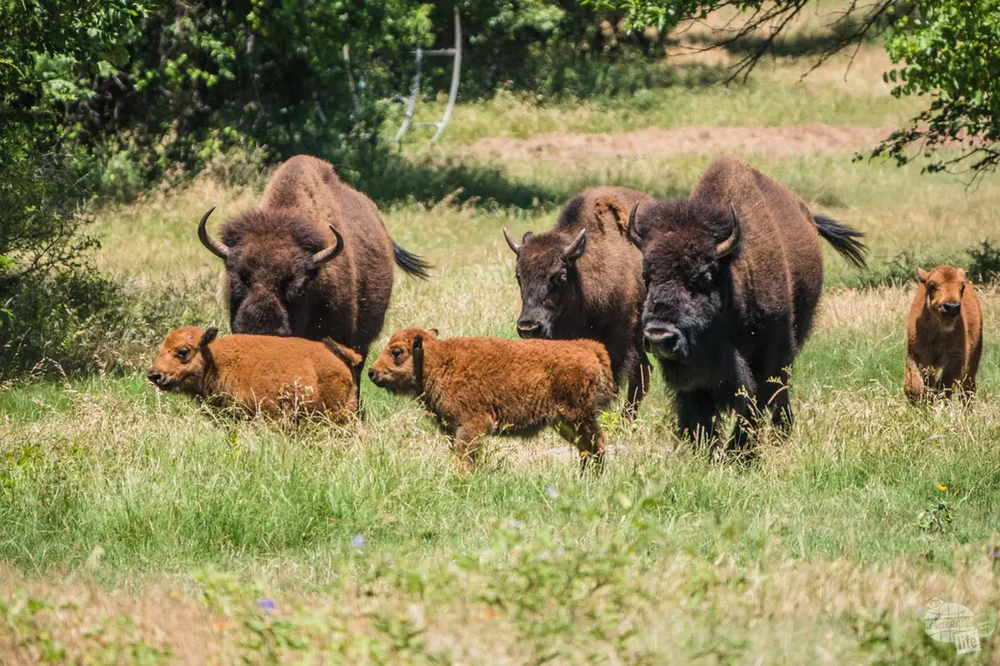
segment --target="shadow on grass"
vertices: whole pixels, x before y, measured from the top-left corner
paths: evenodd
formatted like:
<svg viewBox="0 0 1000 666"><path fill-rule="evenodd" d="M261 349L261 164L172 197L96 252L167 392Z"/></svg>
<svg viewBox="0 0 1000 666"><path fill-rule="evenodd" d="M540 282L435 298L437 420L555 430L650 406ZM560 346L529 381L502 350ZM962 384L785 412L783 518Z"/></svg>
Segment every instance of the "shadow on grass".
<svg viewBox="0 0 1000 666"><path fill-rule="evenodd" d="M410 203L434 204L448 198L460 203L471 203L484 209L513 208L534 212L556 209L584 189L601 186L620 186L646 192L657 198L675 198L689 195L688 189L669 179L653 178L640 170L624 168L618 172L567 171L555 165L537 170L528 177L521 178L514 176L506 169L503 161L492 163L480 160L459 161L453 158L437 159L430 157L411 158L392 155L381 170L367 170L352 180L352 185L363 191L381 206Z"/></svg>
<svg viewBox="0 0 1000 666"><path fill-rule="evenodd" d="M862 21L852 17L838 21L836 15L831 15L827 24L822 30L780 35L767 46L768 36L763 29L727 42L727 33L717 31L711 34L688 35L684 40L686 44L706 48L716 45L730 53L741 57L756 53L766 46L766 54L778 57L802 57L817 56L857 34L862 27ZM864 43L874 44L880 42L879 31L873 28L864 38Z"/></svg>
<svg viewBox="0 0 1000 666"><path fill-rule="evenodd" d="M500 89L521 93L529 93L541 100L583 100L614 97L629 97L641 91L675 87L694 88L721 83L727 79L728 70L723 66L698 63L678 64L662 59L662 51L655 58L641 53L636 49L627 48L620 52L612 54L588 52L556 55L544 54L524 70L498 80L489 77L478 81L468 76L462 81L461 98L466 102L491 98ZM440 92L448 89L450 71L431 73L429 84L425 86L427 100L433 99ZM469 72L490 70L489 62L472 63L468 68Z"/></svg>
<svg viewBox="0 0 1000 666"><path fill-rule="evenodd" d="M435 160L427 157L415 159L392 155L385 158L381 169L367 169L356 176L352 185L364 192L380 205L420 202L430 204L452 197L461 202L477 199L483 206L528 209L557 204L568 197L562 189L538 183L520 182L510 178L503 168L477 163L460 163L453 160Z"/></svg>

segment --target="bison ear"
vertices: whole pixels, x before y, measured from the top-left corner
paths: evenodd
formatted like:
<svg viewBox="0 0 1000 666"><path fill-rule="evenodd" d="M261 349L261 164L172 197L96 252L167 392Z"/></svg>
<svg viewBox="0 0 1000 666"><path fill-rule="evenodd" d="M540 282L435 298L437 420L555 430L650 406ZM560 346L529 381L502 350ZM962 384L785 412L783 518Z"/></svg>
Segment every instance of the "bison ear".
<svg viewBox="0 0 1000 666"><path fill-rule="evenodd" d="M414 336L412 343L412 352L422 351L423 347L423 336L418 334Z"/></svg>
<svg viewBox="0 0 1000 666"><path fill-rule="evenodd" d="M428 333L430 338L436 339L438 337L439 333L438 329L434 328L430 329L429 328L426 332Z"/></svg>
<svg viewBox="0 0 1000 666"><path fill-rule="evenodd" d="M595 203L595 216L600 223L602 229L606 228L617 228L623 232L627 232L627 216L625 212L614 199L608 199L600 198Z"/></svg>
<svg viewBox="0 0 1000 666"><path fill-rule="evenodd" d="M638 230L637 217L637 211L640 202L637 201L632 207L629 214L628 221L626 229L628 238L633 245L642 251L643 244L643 240Z"/></svg>
<svg viewBox="0 0 1000 666"><path fill-rule="evenodd" d="M567 262L572 263L576 261L584 252L586 248L586 229L583 229L572 243L563 249L563 257Z"/></svg>
<svg viewBox="0 0 1000 666"><path fill-rule="evenodd" d="M216 339L218 332L218 328L214 327L211 327L204 332L199 343L199 348L204 348Z"/></svg>
<svg viewBox="0 0 1000 666"><path fill-rule="evenodd" d="M925 271L921 268L917 266L916 272L919 282L926 283L929 276L929 273Z"/></svg>

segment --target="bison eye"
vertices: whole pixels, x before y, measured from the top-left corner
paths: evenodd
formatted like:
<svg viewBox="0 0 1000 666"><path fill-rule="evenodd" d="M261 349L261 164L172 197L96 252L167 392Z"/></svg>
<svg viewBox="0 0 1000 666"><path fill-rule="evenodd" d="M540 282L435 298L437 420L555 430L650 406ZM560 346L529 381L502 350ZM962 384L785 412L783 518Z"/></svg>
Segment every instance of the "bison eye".
<svg viewBox="0 0 1000 666"><path fill-rule="evenodd" d="M390 353L394 360L398 361L402 356L404 352L403 350L398 348L390 349Z"/></svg>
<svg viewBox="0 0 1000 666"><path fill-rule="evenodd" d="M190 348L181 348L176 351L177 357L182 361L187 359L190 352Z"/></svg>
<svg viewBox="0 0 1000 666"><path fill-rule="evenodd" d="M706 269L699 273L695 280L695 286L702 291L706 291L711 289L713 285L714 279L711 269Z"/></svg>

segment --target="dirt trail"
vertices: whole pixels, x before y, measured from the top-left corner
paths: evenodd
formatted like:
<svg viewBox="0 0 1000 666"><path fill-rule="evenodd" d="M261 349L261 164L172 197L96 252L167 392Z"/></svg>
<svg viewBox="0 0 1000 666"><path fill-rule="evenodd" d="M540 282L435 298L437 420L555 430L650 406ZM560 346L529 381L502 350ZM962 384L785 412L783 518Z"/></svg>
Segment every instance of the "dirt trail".
<svg viewBox="0 0 1000 666"><path fill-rule="evenodd" d="M485 158L524 158L561 161L583 157L651 157L681 154L715 154L723 152L792 156L815 154L848 153L872 148L896 128L889 126L875 128L859 126L835 126L816 122L807 124L775 127L692 126L673 129L652 128L619 134L579 134L547 133L524 139L493 137L481 139L464 152L473 156Z"/></svg>

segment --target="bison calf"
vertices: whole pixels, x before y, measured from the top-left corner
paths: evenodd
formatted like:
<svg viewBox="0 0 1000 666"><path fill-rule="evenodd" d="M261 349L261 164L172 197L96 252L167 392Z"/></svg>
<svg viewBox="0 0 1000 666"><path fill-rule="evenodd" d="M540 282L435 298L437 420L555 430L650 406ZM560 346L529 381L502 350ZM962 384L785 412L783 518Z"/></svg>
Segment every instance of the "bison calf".
<svg viewBox="0 0 1000 666"><path fill-rule="evenodd" d="M597 420L598 411L607 405L614 396L614 383L608 354L602 344L590 340L556 341L538 339L517 341L495 338L454 338L440 341L435 330L407 329L394 334L369 371L372 382L397 394L421 396L425 405L454 443L460 469L467 471L475 461L481 436L491 434L531 435L547 425L554 425L559 434L577 447L584 469L592 459L600 469L603 465L604 437Z"/></svg>
<svg viewBox="0 0 1000 666"><path fill-rule="evenodd" d="M304 339L239 334L217 339L217 328L211 328L206 331L193 327L175 329L167 335L147 376L160 390L183 393L241 407L253 413L262 412L274 416L324 413L335 421L342 422L358 408L357 386L363 360L360 355L328 338L321 343Z"/></svg>
<svg viewBox="0 0 1000 666"><path fill-rule="evenodd" d="M912 402L920 401L930 391L943 390L945 396L950 397L956 385L965 396L975 393L976 387L975 379L982 351L982 330L983 318L979 300L971 284L967 283L965 270L940 264L929 273L918 267L917 274L920 282L910 311L907 329L907 352L904 385L904 391Z"/></svg>

